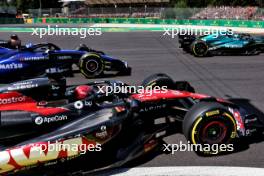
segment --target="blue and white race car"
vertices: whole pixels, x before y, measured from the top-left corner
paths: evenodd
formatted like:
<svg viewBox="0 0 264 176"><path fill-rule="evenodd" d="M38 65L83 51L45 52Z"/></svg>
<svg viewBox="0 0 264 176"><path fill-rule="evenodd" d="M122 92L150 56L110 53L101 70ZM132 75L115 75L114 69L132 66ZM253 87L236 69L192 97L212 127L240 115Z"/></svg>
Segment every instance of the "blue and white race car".
<svg viewBox="0 0 264 176"><path fill-rule="evenodd" d="M91 49L84 45L80 45L76 50L65 50L61 49L57 46L51 43L42 43L38 44L26 46L19 49L13 49L2 47L0 47L0 80L8 82L11 81L24 79L31 78L38 76L46 75L47 73L54 74L58 73L63 75L68 76L73 74L73 65L77 65L79 71L87 78L101 77L105 72L111 71L111 74L126 75L131 75L131 69L126 62L111 57L105 54L101 51L98 51Z"/></svg>

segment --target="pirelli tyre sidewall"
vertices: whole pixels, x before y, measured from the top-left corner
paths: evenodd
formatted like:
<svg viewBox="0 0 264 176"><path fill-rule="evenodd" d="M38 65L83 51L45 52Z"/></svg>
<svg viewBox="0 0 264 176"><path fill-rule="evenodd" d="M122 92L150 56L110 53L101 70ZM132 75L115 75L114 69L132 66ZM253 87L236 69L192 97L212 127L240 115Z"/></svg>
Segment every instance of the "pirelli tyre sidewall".
<svg viewBox="0 0 264 176"><path fill-rule="evenodd" d="M104 63L102 59L99 54L94 53L90 53L82 56L79 61L79 67L82 74L87 78L92 78L100 76L102 73L103 75L104 67Z"/></svg>
<svg viewBox="0 0 264 176"><path fill-rule="evenodd" d="M191 50L194 56L199 57L204 57L208 55L208 52L209 48L206 42L205 42L201 40L196 40L198 41L194 41L191 46Z"/></svg>
<svg viewBox="0 0 264 176"><path fill-rule="evenodd" d="M192 107L186 114L184 118L183 125L183 132L187 140L192 144L210 145L217 144L219 145L224 144L231 144L237 133L237 129L236 122L233 116L226 107L216 102L199 102ZM195 151L199 154L204 155L211 155L219 153L223 151L220 150L216 152L206 150L208 151Z"/></svg>

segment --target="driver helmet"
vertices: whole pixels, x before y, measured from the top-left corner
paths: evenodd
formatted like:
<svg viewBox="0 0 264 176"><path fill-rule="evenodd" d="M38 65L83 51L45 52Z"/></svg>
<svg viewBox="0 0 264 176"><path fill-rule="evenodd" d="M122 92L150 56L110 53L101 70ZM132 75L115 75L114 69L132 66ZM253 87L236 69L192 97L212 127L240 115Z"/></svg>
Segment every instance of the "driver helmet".
<svg viewBox="0 0 264 176"><path fill-rule="evenodd" d="M93 90L91 86L85 85L81 85L76 87L74 92L76 99L80 100L85 98L89 95L92 94L92 90Z"/></svg>
<svg viewBox="0 0 264 176"><path fill-rule="evenodd" d="M12 48L20 48L21 46L21 41L17 35L15 34L13 35L11 35L10 38L9 42Z"/></svg>

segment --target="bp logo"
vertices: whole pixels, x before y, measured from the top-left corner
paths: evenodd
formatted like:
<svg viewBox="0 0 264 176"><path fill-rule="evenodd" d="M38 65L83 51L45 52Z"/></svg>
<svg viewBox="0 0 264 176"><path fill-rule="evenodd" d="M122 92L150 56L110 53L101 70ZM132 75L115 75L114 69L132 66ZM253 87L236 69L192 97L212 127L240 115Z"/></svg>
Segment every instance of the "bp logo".
<svg viewBox="0 0 264 176"><path fill-rule="evenodd" d="M74 103L74 107L77 109L81 109L85 106L84 105L82 101L77 101Z"/></svg>
<svg viewBox="0 0 264 176"><path fill-rule="evenodd" d="M42 117L38 117L35 119L35 123L38 125L41 125L43 122L44 121Z"/></svg>

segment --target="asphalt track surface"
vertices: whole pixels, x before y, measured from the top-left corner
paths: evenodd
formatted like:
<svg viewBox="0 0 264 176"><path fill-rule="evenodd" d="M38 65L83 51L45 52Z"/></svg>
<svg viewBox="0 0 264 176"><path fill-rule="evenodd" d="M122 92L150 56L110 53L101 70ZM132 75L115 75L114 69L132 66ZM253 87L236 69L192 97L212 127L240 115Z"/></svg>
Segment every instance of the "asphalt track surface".
<svg viewBox="0 0 264 176"><path fill-rule="evenodd" d="M173 39L168 36L164 36L159 32L140 32L120 33L115 32L111 33L104 33L100 36L91 36L85 39L81 39L77 36L47 36L41 39L37 36L32 36L31 33L20 33L19 35L22 41L31 41L32 43L45 42L50 42L56 44L62 48L69 49L74 48L82 42L95 49L104 51L109 55L128 61L129 65L133 68L132 76L108 78L111 79L116 79L124 81L130 84L140 84L143 79L149 75L162 72L167 74L176 80L187 80L195 87L197 92L230 99L246 107L264 118L264 83L264 55L254 56L219 56L203 58L196 58L183 52L178 46L177 39ZM193 152L177 152L173 155L169 155L163 154L151 157L140 163L138 166L147 167L153 166L157 167L164 166L233 166L256 167L264 167L264 138L257 138L249 142L249 145L241 144L243 149L232 154L213 157L202 157L198 156ZM67 84L79 84L89 82L82 75L78 74L74 77L67 80ZM177 134L166 138L166 141L171 144L179 144L181 140L187 142L182 134ZM0 33L0 39L7 39L11 33Z"/></svg>

